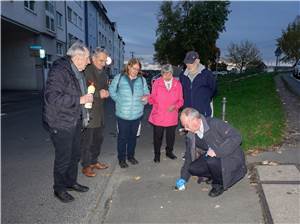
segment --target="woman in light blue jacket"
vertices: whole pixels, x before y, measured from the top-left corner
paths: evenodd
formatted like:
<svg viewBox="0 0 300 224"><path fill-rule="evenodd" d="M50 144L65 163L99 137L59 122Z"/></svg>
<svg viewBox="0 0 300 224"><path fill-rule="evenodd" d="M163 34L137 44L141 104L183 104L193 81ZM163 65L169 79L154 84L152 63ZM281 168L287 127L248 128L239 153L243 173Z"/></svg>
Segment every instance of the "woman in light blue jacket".
<svg viewBox="0 0 300 224"><path fill-rule="evenodd" d="M149 90L145 79L140 75L138 75L141 68L141 64L138 59L133 58L129 60L127 65L126 65L124 73L118 75L113 79L111 84L109 88L109 92L111 97L115 102L115 107L118 126L119 133L118 134L118 140L117 144L119 164L121 168L127 168L126 157L129 162L134 165L139 163L134 156L135 152L137 133L140 121L144 111L144 106L148 100Z"/></svg>

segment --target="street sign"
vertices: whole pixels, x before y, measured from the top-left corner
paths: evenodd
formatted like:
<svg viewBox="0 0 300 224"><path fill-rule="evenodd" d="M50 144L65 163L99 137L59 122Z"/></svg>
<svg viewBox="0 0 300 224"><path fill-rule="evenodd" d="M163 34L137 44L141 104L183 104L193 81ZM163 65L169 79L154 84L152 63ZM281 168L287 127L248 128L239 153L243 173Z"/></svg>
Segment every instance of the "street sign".
<svg viewBox="0 0 300 224"><path fill-rule="evenodd" d="M35 50L43 49L42 48L42 46L38 45L32 45L31 44L30 49Z"/></svg>

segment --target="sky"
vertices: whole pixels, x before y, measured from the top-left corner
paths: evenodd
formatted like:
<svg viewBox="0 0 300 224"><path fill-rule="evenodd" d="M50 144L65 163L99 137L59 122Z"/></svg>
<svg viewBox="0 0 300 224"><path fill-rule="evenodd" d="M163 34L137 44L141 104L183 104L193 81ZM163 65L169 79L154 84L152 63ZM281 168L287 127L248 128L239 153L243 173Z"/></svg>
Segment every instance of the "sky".
<svg viewBox="0 0 300 224"><path fill-rule="evenodd" d="M266 64L270 65L275 63L275 57L274 52L276 48L276 39L280 37L283 31L290 23L294 21L297 15L300 15L300 1L231 1L229 9L231 11L225 24L226 30L221 33L217 42L217 46L221 51L221 57L226 57L227 53L227 47L231 42L236 43L240 43L241 41L248 40L256 44L261 53L261 56ZM156 38L155 32L158 25L157 18L161 1L103 1L109 17L112 21L117 23L117 28L125 43L125 60L131 57L131 52L134 52L134 56L143 59L143 62L153 63L154 45Z"/></svg>

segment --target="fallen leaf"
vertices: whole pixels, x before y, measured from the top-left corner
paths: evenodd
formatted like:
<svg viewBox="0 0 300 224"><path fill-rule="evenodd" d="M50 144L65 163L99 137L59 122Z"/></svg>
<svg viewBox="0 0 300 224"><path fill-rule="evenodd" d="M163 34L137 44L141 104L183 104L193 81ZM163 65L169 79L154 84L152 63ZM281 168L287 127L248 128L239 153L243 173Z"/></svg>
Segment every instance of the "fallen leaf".
<svg viewBox="0 0 300 224"><path fill-rule="evenodd" d="M141 179L141 177L140 176L136 176L135 175L134 180L136 180L136 181Z"/></svg>
<svg viewBox="0 0 300 224"><path fill-rule="evenodd" d="M200 189L202 190L200 191L207 192L210 190L208 188L204 187Z"/></svg>
<svg viewBox="0 0 300 224"><path fill-rule="evenodd" d="M269 164L271 166L277 166L279 164L276 162L271 161Z"/></svg>

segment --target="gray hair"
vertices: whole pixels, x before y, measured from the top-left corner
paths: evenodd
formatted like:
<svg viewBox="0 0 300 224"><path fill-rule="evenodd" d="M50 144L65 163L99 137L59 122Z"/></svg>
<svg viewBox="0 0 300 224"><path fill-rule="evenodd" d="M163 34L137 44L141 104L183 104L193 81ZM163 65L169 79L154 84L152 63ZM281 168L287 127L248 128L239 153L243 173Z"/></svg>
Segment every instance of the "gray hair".
<svg viewBox="0 0 300 224"><path fill-rule="evenodd" d="M92 55L93 57L97 57L100 53L103 53L107 55L105 56L109 56L108 50L107 52L104 48L97 47L93 50Z"/></svg>
<svg viewBox="0 0 300 224"><path fill-rule="evenodd" d="M186 108L181 112L181 116L184 115L190 119L192 120L196 118L199 119L201 118L201 116L199 112L196 109L188 107Z"/></svg>
<svg viewBox="0 0 300 224"><path fill-rule="evenodd" d="M163 65L161 68L161 75L165 74L163 73L168 73L169 72L173 74L173 66L170 64L165 64L167 65Z"/></svg>
<svg viewBox="0 0 300 224"><path fill-rule="evenodd" d="M75 41L67 51L66 55L70 56L72 58L76 56L77 55L84 55L88 50L84 43L80 42L81 41L76 41L76 43Z"/></svg>

